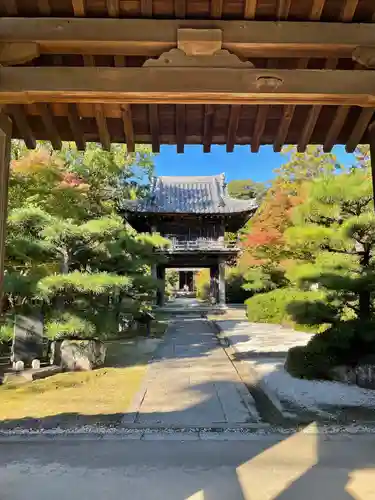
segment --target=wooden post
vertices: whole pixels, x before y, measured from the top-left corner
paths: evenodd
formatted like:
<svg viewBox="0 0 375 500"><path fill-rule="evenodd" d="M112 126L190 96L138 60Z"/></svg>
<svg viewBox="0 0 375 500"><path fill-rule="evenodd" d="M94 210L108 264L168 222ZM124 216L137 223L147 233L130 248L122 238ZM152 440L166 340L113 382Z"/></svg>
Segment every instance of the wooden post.
<svg viewBox="0 0 375 500"><path fill-rule="evenodd" d="M368 129L369 140L370 150L371 165L372 179L373 192L374 206L374 211L375 209L375 122L371 123Z"/></svg>
<svg viewBox="0 0 375 500"><path fill-rule="evenodd" d="M0 313L2 310L2 301L4 274L5 246L6 228L7 216L8 194L9 171L11 146L12 123L9 117L0 112Z"/></svg>
<svg viewBox="0 0 375 500"><path fill-rule="evenodd" d="M219 266L219 285L218 296L219 300L218 301L220 306L225 306L226 302L226 293L225 272L225 261L220 261Z"/></svg>
<svg viewBox="0 0 375 500"><path fill-rule="evenodd" d="M210 267L210 293L214 303L218 303L219 298L218 293L219 270L219 266L220 265L216 264Z"/></svg>

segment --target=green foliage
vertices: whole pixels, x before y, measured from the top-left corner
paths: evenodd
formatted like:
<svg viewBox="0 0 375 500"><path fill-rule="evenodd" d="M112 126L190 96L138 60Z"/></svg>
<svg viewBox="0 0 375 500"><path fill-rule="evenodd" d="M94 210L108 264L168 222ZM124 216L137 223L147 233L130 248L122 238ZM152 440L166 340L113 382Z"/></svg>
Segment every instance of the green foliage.
<svg viewBox="0 0 375 500"><path fill-rule="evenodd" d="M196 284L197 294L197 298L201 299L202 300L208 300L210 296L210 273L209 269L202 269L197 273L195 282Z"/></svg>
<svg viewBox="0 0 375 500"><path fill-rule="evenodd" d="M282 288L291 285L285 275L285 270L279 266L275 266L273 263L266 262L265 264L250 268L246 274L245 272L244 278L243 289L249 292L256 293L263 293L271 291L278 288Z"/></svg>
<svg viewBox="0 0 375 500"><path fill-rule="evenodd" d="M234 198L246 200L249 199L255 199L259 202L263 199L267 191L267 186L263 183L253 181L249 179L243 180L233 180L228 183L227 187L229 195Z"/></svg>
<svg viewBox="0 0 375 500"><path fill-rule="evenodd" d="M6 272L4 284L6 309L10 315L19 312L28 313L34 309L43 310L49 336L57 338L63 336L96 336L101 338L118 334L121 314L137 315L148 308L156 284L150 275L150 265L157 260L153 249L168 243L158 235L139 235L115 212L121 200L140 195L147 191L147 182L154 168L148 148L139 148L135 154L128 155L124 146L114 145L108 153L96 144L89 144L84 153L78 152L72 144L65 143L61 153L55 153L42 142L35 152L27 152L15 141L12 155L13 159L10 184L10 208L8 222Z"/></svg>
<svg viewBox="0 0 375 500"><path fill-rule="evenodd" d="M290 326L299 329L309 331L317 331L308 323L297 323L288 310L290 304L297 301L305 304L306 309L320 302L324 299L324 295L320 292L306 291L302 291L292 288L282 288L266 293L258 294L246 300L247 312L247 317L250 322L254 322L280 324Z"/></svg>
<svg viewBox="0 0 375 500"><path fill-rule="evenodd" d="M243 274L234 268L228 268L226 274L226 295L228 303L237 304L243 304L248 297L252 294L248 291L244 288L245 280Z"/></svg>
<svg viewBox="0 0 375 500"><path fill-rule="evenodd" d="M51 317L45 326L45 333L47 337L52 340L70 339L74 338L85 339L94 337L97 333L94 324L84 319L69 313L63 313L55 318Z"/></svg>

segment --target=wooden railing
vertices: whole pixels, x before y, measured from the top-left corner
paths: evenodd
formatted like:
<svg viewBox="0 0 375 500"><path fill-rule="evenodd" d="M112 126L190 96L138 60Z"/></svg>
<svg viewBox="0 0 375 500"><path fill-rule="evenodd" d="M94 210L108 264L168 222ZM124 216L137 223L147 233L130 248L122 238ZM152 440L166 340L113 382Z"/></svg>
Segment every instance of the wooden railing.
<svg viewBox="0 0 375 500"><path fill-rule="evenodd" d="M163 249L159 249L159 251L179 252L194 251L220 251L237 250L239 249L237 241L228 241L220 239L203 238L199 238L188 240L186 240L166 235L165 238L170 241L170 246Z"/></svg>

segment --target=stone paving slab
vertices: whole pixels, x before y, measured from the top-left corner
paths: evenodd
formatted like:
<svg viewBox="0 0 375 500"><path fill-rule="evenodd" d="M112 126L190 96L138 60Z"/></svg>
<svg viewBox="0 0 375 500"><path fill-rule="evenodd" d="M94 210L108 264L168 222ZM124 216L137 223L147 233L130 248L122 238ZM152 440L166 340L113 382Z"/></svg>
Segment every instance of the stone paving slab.
<svg viewBox="0 0 375 500"><path fill-rule="evenodd" d="M142 394L138 396L136 402L137 408L132 407L129 414L124 415L123 423L133 423L144 425L164 425L169 426L182 425L191 427L205 425L234 425L258 422L259 418L253 399L240 379L233 365L218 342L211 324L207 320L183 318L171 323L156 356L150 365L143 386Z"/></svg>

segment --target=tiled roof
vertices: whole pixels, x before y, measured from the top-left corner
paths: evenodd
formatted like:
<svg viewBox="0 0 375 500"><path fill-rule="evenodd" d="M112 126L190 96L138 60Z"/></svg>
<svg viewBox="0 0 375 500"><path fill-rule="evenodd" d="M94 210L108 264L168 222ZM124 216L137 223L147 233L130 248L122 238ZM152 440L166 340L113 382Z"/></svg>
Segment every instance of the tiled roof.
<svg viewBox="0 0 375 500"><path fill-rule="evenodd" d="M224 214L244 212L249 212L256 209L257 205L255 200L240 200L229 197L226 191L224 174L213 176L162 176L154 178L151 189L150 195L145 199L126 203L125 209L133 211L148 213L152 212L163 213L185 213L208 214Z"/></svg>

